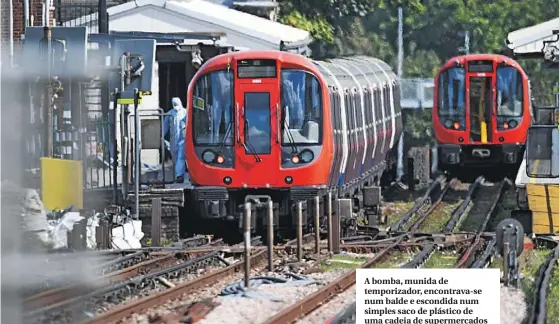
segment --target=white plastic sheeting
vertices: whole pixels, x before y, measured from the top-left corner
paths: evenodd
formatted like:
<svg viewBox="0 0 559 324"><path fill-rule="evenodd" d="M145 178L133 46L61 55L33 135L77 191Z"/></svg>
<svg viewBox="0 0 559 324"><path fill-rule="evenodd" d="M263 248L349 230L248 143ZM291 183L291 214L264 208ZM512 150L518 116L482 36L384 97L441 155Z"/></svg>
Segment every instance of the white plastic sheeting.
<svg viewBox="0 0 559 324"><path fill-rule="evenodd" d="M138 249L142 247L140 240L145 236L141 229L142 227L142 221L137 220L127 221L124 225L112 229L112 236L111 245L113 249Z"/></svg>
<svg viewBox="0 0 559 324"><path fill-rule="evenodd" d="M24 212L22 215L22 226L24 232L35 232L36 237L42 242L46 244L50 243L49 236L47 232L49 225L47 221L47 214L39 194L37 190L29 189L25 190L24 205Z"/></svg>
<svg viewBox="0 0 559 324"><path fill-rule="evenodd" d="M26 189L24 199L24 209L22 215L22 226L24 232L31 232L38 237L39 240L55 249L67 247L68 232L71 231L76 223L84 219L79 212L67 212L59 220L47 220L47 213L37 190ZM112 229L112 240L111 248L116 249L136 249L142 247L140 241L144 236L142 229L142 221L136 220L125 220L123 225L116 227ZM97 244L96 239L96 231L99 224L99 213L93 217L87 218L86 233L87 249L95 249Z"/></svg>
<svg viewBox="0 0 559 324"><path fill-rule="evenodd" d="M53 224L49 226L48 232L50 241L53 245L53 248L63 248L67 247L67 241L68 231L71 231L76 223L84 219L78 212L66 212L60 220L56 221L52 221ZM88 249L96 249L96 228L99 224L99 220L97 216L88 219L86 227L86 241Z"/></svg>

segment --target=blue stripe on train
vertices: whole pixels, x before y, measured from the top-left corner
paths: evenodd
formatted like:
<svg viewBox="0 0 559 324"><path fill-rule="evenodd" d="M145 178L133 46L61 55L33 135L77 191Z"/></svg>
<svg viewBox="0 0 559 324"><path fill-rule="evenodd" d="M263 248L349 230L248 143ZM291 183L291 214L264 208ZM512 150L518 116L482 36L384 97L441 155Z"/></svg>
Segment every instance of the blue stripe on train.
<svg viewBox="0 0 559 324"><path fill-rule="evenodd" d="M338 181L338 187L341 187L343 185L344 173L340 173Z"/></svg>
<svg viewBox="0 0 559 324"><path fill-rule="evenodd" d="M363 174L364 170L364 164L361 164L360 171L359 175L361 176Z"/></svg>

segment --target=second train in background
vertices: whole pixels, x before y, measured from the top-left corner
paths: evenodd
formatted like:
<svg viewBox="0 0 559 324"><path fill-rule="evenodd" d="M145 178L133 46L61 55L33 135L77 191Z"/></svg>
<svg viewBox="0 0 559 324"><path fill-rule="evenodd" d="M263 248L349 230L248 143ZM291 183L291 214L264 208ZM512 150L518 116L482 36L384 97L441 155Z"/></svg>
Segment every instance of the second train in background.
<svg viewBox="0 0 559 324"><path fill-rule="evenodd" d="M527 130L532 122L532 113L529 82L527 75L516 61L506 56L489 54L471 54L452 58L445 63L435 78L435 103L433 111L433 125L438 147L439 168L453 173L464 167L502 167L514 175L523 158Z"/></svg>

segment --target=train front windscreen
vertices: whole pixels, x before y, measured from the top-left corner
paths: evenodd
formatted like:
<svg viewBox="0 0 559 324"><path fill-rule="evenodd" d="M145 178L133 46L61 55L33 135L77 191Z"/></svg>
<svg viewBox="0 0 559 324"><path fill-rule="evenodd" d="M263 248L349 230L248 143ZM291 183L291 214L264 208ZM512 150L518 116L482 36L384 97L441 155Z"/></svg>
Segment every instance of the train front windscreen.
<svg viewBox="0 0 559 324"><path fill-rule="evenodd" d="M465 69L462 67L452 67L440 73L438 83L438 99L437 108L439 120L446 128L456 130L464 130L466 126L466 122L465 83Z"/></svg>

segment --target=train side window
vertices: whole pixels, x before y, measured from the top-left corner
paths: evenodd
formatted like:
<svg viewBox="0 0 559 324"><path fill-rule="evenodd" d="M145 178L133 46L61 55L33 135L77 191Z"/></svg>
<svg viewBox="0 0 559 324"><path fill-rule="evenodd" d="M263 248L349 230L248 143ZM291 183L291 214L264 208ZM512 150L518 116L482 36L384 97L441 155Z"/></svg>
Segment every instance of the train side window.
<svg viewBox="0 0 559 324"><path fill-rule="evenodd" d="M348 130L350 134L352 129L351 120L352 120L351 115L352 108L351 106L351 102L350 102L348 93L347 88L346 88L344 92L345 110L346 116L346 120L347 130Z"/></svg>
<svg viewBox="0 0 559 324"><path fill-rule="evenodd" d="M394 87L394 95L395 109L395 113L396 115L400 114L401 116L401 110L402 110L401 106L400 95L400 84L397 82ZM397 123L396 122L397 129L401 131L403 126L402 118L400 117L396 119Z"/></svg>
<svg viewBox="0 0 559 324"><path fill-rule="evenodd" d="M376 118L376 122L380 124L382 121L382 116L383 118L381 111L382 104L380 96L381 94L381 88L379 87L378 86L375 90L374 97L375 95L375 108Z"/></svg>
<svg viewBox="0 0 559 324"><path fill-rule="evenodd" d="M222 71L212 71L198 78L194 86L192 100L192 136L195 145L221 145L222 141L226 145L233 145L234 132L233 121L233 71L220 70Z"/></svg>
<svg viewBox="0 0 559 324"><path fill-rule="evenodd" d="M349 99L351 103L351 112L352 116L351 120L354 133L357 133L358 122L358 118L357 103L355 99L354 93L352 89L350 89L348 95Z"/></svg>
<svg viewBox="0 0 559 324"><path fill-rule="evenodd" d="M370 104L370 100L369 95L370 97L370 92L368 88L364 87L363 88L364 104L365 120L365 124L364 126L367 131L369 128L371 118L370 117L370 109L371 105Z"/></svg>
<svg viewBox="0 0 559 324"><path fill-rule="evenodd" d="M323 114L322 95L322 87L317 77L310 73L302 70L294 69L282 69L281 74L281 91L280 100L282 108L282 145L287 146L291 145L290 138L297 145L314 145L321 144L322 140L322 131L323 127L322 118Z"/></svg>
<svg viewBox="0 0 559 324"><path fill-rule="evenodd" d="M335 110L336 122L335 122L339 133L341 133L342 128L341 119L341 102L339 92L338 94L339 89L334 93L335 101Z"/></svg>
<svg viewBox="0 0 559 324"><path fill-rule="evenodd" d="M385 87L384 96L384 103L385 101L384 109L387 122L387 124L391 117L391 102L390 100L392 88L391 86L390 79Z"/></svg>
<svg viewBox="0 0 559 324"><path fill-rule="evenodd" d="M356 133L358 131L361 126L361 121L362 123L361 116L361 101L359 97L359 92L356 91L356 89L353 89L350 94L352 98L355 116L354 121Z"/></svg>
<svg viewBox="0 0 559 324"><path fill-rule="evenodd" d="M332 124L333 130L337 130L336 120L337 120L336 116L335 101L335 93L331 87L329 87L329 91L330 103L331 114Z"/></svg>

